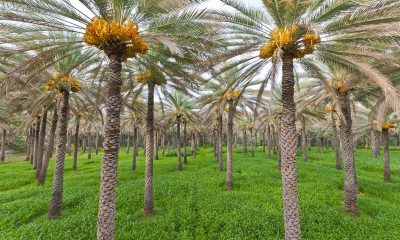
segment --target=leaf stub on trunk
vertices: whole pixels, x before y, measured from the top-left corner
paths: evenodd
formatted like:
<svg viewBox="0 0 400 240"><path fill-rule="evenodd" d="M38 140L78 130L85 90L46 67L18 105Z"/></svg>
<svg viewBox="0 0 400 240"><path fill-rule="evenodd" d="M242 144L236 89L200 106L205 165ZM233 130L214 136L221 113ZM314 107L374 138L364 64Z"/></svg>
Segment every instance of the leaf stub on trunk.
<svg viewBox="0 0 400 240"><path fill-rule="evenodd" d="M122 78L121 80L122 59L121 55L110 55L108 93L106 107L106 119L104 141L104 155L102 165L100 189L99 211L98 215L97 238L100 239L114 239L114 226L116 209L115 208L117 178L118 156L120 137L120 113L122 101L121 94Z"/></svg>
<svg viewBox="0 0 400 240"><path fill-rule="evenodd" d="M282 111L280 135L281 168L282 174L283 196L284 219L285 227L285 239L301 239L298 196L298 180L296 162L297 139L296 134L295 116L296 108L294 100L294 88L293 57L289 56L283 56L282 71L283 76L282 83L282 104L283 106Z"/></svg>

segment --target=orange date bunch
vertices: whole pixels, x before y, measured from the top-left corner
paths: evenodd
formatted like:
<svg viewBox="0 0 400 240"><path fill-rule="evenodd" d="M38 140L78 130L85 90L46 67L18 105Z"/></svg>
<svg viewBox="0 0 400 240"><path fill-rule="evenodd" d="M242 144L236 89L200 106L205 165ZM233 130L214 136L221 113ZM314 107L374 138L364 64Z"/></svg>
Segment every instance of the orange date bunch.
<svg viewBox="0 0 400 240"><path fill-rule="evenodd" d="M87 44L97 47L99 49L109 53L114 51L118 51L122 52L122 58L124 62L129 58L136 57L137 54L146 54L148 50L148 46L145 40L140 34L136 25L130 20L126 21L125 23L121 23L114 20L108 21L104 19L99 17L95 17L87 26L83 39Z"/></svg>
<svg viewBox="0 0 400 240"><path fill-rule="evenodd" d="M52 76L52 79L47 82L45 86L45 90L47 91L51 91L55 89L59 90L60 92L65 91L79 92L82 88L82 83L76 80L71 76L70 75L62 76L58 73L57 73Z"/></svg>
<svg viewBox="0 0 400 240"><path fill-rule="evenodd" d="M269 58L273 56L277 49L281 49L290 53L296 58L302 58L306 55L312 54L315 50L315 46L321 43L321 39L313 30L307 30L301 37L301 31L298 26L294 25L287 28L277 28L272 31L270 38L267 43L262 46L260 53L260 58L265 59Z"/></svg>

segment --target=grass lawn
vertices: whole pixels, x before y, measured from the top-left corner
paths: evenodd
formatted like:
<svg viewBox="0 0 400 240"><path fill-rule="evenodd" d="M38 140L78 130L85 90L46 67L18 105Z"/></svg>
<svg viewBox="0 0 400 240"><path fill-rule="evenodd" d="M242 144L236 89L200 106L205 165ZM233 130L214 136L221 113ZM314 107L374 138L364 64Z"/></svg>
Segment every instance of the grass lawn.
<svg viewBox="0 0 400 240"><path fill-rule="evenodd" d="M162 158L155 162L155 203L157 215L146 218L142 216L144 177L144 154L140 152L137 172L129 170L131 156L122 151L120 155L117 197L116 239L283 239L284 235L281 184L281 178L276 159L269 161L259 147L254 158L248 156L244 157L239 148L234 151L234 190L229 192L224 189L225 173L218 174L211 148L199 150L198 156L188 159L189 163L182 172L178 172L176 157ZM309 154L309 162L304 164L299 153L298 160L302 239L400 239L400 148L395 148L392 152L392 165L393 183L383 183L383 159L373 160L370 151L359 149L357 153L357 172L360 191L359 197L360 217L354 217L343 213L343 172L335 170L334 152L330 150L323 153L313 149ZM45 187L36 187L34 172L27 161L0 164L0 239L95 239L97 214L101 159L98 155L89 161L85 155L81 155L78 161L78 171L72 171L72 161L70 156L66 160L63 199L63 213L61 218L51 221L46 219L51 189L54 161L50 163L48 180Z"/></svg>

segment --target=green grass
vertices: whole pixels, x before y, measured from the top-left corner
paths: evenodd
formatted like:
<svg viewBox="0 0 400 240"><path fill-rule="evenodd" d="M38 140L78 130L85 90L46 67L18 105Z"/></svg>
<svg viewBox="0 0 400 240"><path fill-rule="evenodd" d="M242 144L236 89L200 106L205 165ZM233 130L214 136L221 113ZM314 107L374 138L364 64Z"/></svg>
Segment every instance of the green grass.
<svg viewBox="0 0 400 240"><path fill-rule="evenodd" d="M277 167L276 159L269 161L259 147L254 158L242 156L241 149L235 149L234 160L234 190L229 192L224 189L225 174L216 172L216 164L211 149L200 149L198 157L190 158L182 173L177 171L176 157L162 158L155 162L155 203L157 214L147 218L142 216L144 176L144 159L142 151L138 161L138 170L134 172L130 170L130 155L120 153L117 200L116 239L283 239L284 235L282 208L281 177ZM316 149L309 153L309 162L306 164L298 157L301 224L303 239L400 239L400 148L392 150L392 170L394 181L390 183L383 183L383 159L373 160L369 151L357 150L357 172L360 191L359 204L361 215L355 218L342 212L343 203L343 172L335 170L334 153L330 150L320 154ZM69 156L66 163L63 198L63 213L60 219L49 221L46 217L50 194L53 171L53 160L49 168L49 177L45 187L36 187L34 173L28 162L17 162L0 165L0 239L95 239L100 175L100 156L89 161L85 156L81 156L78 163L78 171L71 171L72 162Z"/></svg>

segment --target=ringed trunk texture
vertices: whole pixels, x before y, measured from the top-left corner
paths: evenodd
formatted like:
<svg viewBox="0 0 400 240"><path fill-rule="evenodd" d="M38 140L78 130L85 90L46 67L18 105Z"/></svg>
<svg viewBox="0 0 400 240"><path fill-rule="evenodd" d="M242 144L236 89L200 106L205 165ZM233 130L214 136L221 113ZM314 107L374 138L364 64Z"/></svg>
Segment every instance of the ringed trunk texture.
<svg viewBox="0 0 400 240"><path fill-rule="evenodd" d="M228 113L227 134L227 168L226 185L226 189L228 190L232 190L233 188L233 138L233 126L234 128L233 121L234 108L233 101L229 99L228 104Z"/></svg>
<svg viewBox="0 0 400 240"><path fill-rule="evenodd" d="M223 168L223 162L222 164L223 159L223 155L222 157L223 151L222 152L223 145L222 141L223 135L223 121L222 116L221 114L218 118L217 133L217 149L218 157L217 155L218 163L218 171L221 172L222 172Z"/></svg>
<svg viewBox="0 0 400 240"><path fill-rule="evenodd" d="M382 132L382 139L384 147L384 181L386 182L390 182L391 180L390 160L389 143L389 138L388 129L383 129Z"/></svg>
<svg viewBox="0 0 400 240"><path fill-rule="evenodd" d="M42 163L44 155L45 142L46 136L46 130L47 120L48 108L45 108L43 112L43 115L41 125L40 133L39 150L39 154L37 166L36 171L36 177L39 178L40 172L42 167Z"/></svg>
<svg viewBox="0 0 400 240"><path fill-rule="evenodd" d="M296 121L295 112L296 114L296 108L294 100L294 88L293 57L289 56L283 56L282 69L282 104L283 106L282 111L280 135L281 170L282 174L283 194L284 221L285 229L285 239L301 239L299 210L298 195L298 180L296 162L296 150L297 142L295 121Z"/></svg>
<svg viewBox="0 0 400 240"><path fill-rule="evenodd" d="M148 83L148 91L146 125L146 159L145 176L144 199L144 213L146 216L150 215L154 213L153 196L153 152L154 130L154 87L155 87L153 83Z"/></svg>
<svg viewBox="0 0 400 240"><path fill-rule="evenodd" d="M74 138L74 147L73 160L73 164L72 169L75 170L77 169L78 149L79 151L79 135L80 121L80 117L79 113L76 117L75 135Z"/></svg>
<svg viewBox="0 0 400 240"><path fill-rule="evenodd" d="M55 167L54 174L50 204L48 211L48 218L51 219L57 218L61 215L62 203L63 182L64 172L64 166L66 150L67 133L69 117L69 97L70 93L67 91L62 91L62 99L60 111L59 113L60 117L57 128L58 128L57 138Z"/></svg>
<svg viewBox="0 0 400 240"><path fill-rule="evenodd" d="M187 122L185 119L184 126L183 138L184 156L184 163L186 166L188 162L187 159Z"/></svg>
<svg viewBox="0 0 400 240"><path fill-rule="evenodd" d="M115 202L116 198L117 173L118 165L118 156L120 140L120 113L122 105L121 90L122 83L121 74L122 64L121 66L122 59L120 54L111 54L109 57L110 61L109 72L108 94L106 104L106 119L104 140L103 144L104 148L104 154L102 164L100 187L100 191L99 208L97 226L97 239L114 239L114 226L116 210Z"/></svg>
<svg viewBox="0 0 400 240"><path fill-rule="evenodd" d="M181 158L181 146L180 129L181 118L178 114L176 118L177 120L177 133L176 137L177 147L178 166L178 171L182 171L183 170Z"/></svg>
<svg viewBox="0 0 400 240"><path fill-rule="evenodd" d="M359 212L357 205L357 190L356 173L354 157L354 145L352 129L352 124L350 102L349 97L347 93L339 94L339 100L340 108L342 112L345 119L341 118L340 121L340 135L342 143L342 151L344 162L344 181L345 203L344 210L354 214L358 214Z"/></svg>
<svg viewBox="0 0 400 240"><path fill-rule="evenodd" d="M58 117L57 108L57 104L55 104L51 126L51 128L49 138L49 144L44 157L40 172L38 179L38 185L44 185L48 169L49 159L51 158L53 151L55 140L55 136L57 127Z"/></svg>
<svg viewBox="0 0 400 240"><path fill-rule="evenodd" d="M340 155L340 143L338 137L337 131L336 122L334 115L334 113L332 110L331 115L332 124L333 136L333 144L335 152L336 162L336 168L337 170L341 170L342 169Z"/></svg>
<svg viewBox="0 0 400 240"><path fill-rule="evenodd" d="M138 130L136 126L134 126L133 137L132 142L133 140L133 148L132 161L132 165L131 169L134 170L136 170L136 162L138 147L138 138L137 140L138 134Z"/></svg>

